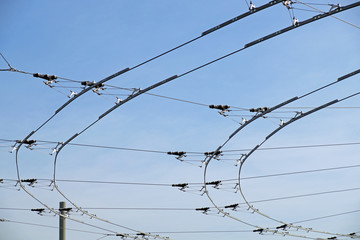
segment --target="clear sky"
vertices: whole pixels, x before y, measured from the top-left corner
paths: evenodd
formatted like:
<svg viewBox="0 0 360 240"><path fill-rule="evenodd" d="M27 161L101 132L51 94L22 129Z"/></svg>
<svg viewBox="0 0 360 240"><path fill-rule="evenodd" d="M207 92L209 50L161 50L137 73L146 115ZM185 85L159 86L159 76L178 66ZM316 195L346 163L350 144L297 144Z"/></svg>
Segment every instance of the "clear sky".
<svg viewBox="0 0 360 240"><path fill-rule="evenodd" d="M58 229L26 223L58 227L58 217L46 210L41 216L30 210L45 207L18 187L15 151L10 153L15 140L23 139L47 120L67 101L72 92L78 93L82 90L80 81L97 82L114 73L126 68L136 68L109 81L97 92L90 91L75 100L32 136L38 142L32 149L22 146L18 153L20 179L38 179L34 186L25 186L35 197L55 210L61 200L71 207L70 217L93 226L67 220L67 239L120 239L104 235L116 232L131 234L137 233L120 226L181 240L186 239L279 239L278 235L253 233L254 227L274 228L282 224L248 210L239 191L235 193L239 170L238 159L264 140L267 135L301 111L305 112L335 99L341 99L360 91L359 74L292 103L257 120L233 137L223 149L223 156L208 163L206 182L223 180L218 190L208 184L209 194L215 204L222 207L239 203L238 211L226 210L231 216L249 224L245 224L219 213L201 188L204 183L204 167L200 167L205 152L215 151L240 125L241 121L255 115L248 109L274 106L295 96L301 96L335 81L340 77L360 68L360 7L333 15L347 22L328 17L293 30L263 42L188 74L183 74L213 60L242 48L247 43L292 25L291 17L295 16L300 22L317 14L313 9L298 2L290 13L281 3L238 21L144 65L138 64L199 36L205 31L250 10L245 1L163 1L49 1L1 0L0 5L0 51L13 68L23 72L1 71L0 117L0 180L0 218L10 222L0 222L0 239L9 240L35 239L42 240L58 238ZM241 172L242 177L264 176L240 181L243 193L256 209L275 219L326 232L347 234L360 231L359 124L360 96L358 95L301 119L282 129L246 159ZM116 224L108 224L78 212L50 183L54 173L54 154L50 155L59 142L64 142L77 133L81 134L62 149L58 155L56 167L57 186L66 197L90 213ZM116 102L173 75L182 76L147 93L156 95L143 94L122 105L84 131ZM328 238L333 235L310 233L292 228L287 231L291 234ZM58 82L45 84L44 79L32 77L33 73L56 75ZM226 118L208 106L212 104L231 106ZM167 151L185 151L187 156L178 160ZM184 193L171 184L190 183ZM310 5L323 11L329 11L329 5ZM10 69L5 60L0 58L0 69ZM268 2L261 0L253 0L256 8ZM210 207L208 215L194 209ZM321 4L338 4L333 0L327 1L319 0ZM97 183L67 181L63 180L100 181ZM341 1L342 7L356 1ZM304 173L267 176L308 171ZM98 146L117 147L111 149Z"/></svg>

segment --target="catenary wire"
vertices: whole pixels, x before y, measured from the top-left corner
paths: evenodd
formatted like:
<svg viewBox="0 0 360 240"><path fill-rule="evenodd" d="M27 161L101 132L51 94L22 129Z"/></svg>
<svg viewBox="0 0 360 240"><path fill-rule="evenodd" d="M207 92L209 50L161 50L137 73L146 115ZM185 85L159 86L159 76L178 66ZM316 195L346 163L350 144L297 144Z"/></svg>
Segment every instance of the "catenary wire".
<svg viewBox="0 0 360 240"><path fill-rule="evenodd" d="M327 103L320 106L319 107L304 113L302 113L298 116L295 116L294 118L280 126L272 132L267 136L265 138L262 142L255 147L247 154L245 156L242 160L239 168L238 181L239 192L240 192L242 197L245 201L249 208L250 209L251 209L255 212L269 219L277 222L281 224L286 225L297 228L302 230L306 230L306 229L300 226L295 226L280 220L273 218L257 209L252 205L249 202L246 198L241 186L241 171L243 166L246 161L254 152L274 135L282 129L287 126L304 117L314 113L326 107L345 100L351 97L353 97L359 94L360 94L360 92L353 94L339 100L337 99L333 101ZM333 235L349 237L349 235L336 233L336 234L328 232L315 230L316 229L311 229L311 232L315 232L320 233ZM306 96L310 94L306 94L302 96Z"/></svg>
<svg viewBox="0 0 360 240"><path fill-rule="evenodd" d="M295 97L277 105L260 114L255 116L233 132L225 142L213 152L218 152L240 131L245 127L263 115L292 102L310 95L335 84L339 82L340 79L343 80L360 72L358 70L354 72L346 75L346 77L342 77L338 78L338 81L333 82L317 89L307 93L299 97ZM217 205L211 197L207 189L206 179L208 166L211 160L214 158L215 154L213 154L209 156L209 159L205 158L204 179L204 191L209 199L212 203L220 212L229 217L235 220L246 224L244 221L227 213L221 208L217 206ZM245 159L241 163L239 170L239 177L238 181L239 189L247 205L255 212L256 210L259 214L258 210L253 208L247 201L242 192L240 182L240 176L241 168L245 160L258 148L263 144L259 144L255 148L251 150L249 154L245 155ZM296 115L293 120L296 120L303 117L313 113L317 111L340 101L336 100L324 105L309 111L304 114L302 112L299 117ZM313 232L317 232L334 235L334 234L328 232L318 231L313 229L309 229ZM289 122L281 126L280 125L279 131L283 127L284 127L290 123L295 122L290 120ZM265 139L266 140L277 132L278 130L276 130ZM305 230L310 230L298 226L294 228ZM263 41L263 39L260 39L256 41L254 43L255 45L259 41ZM258 229L264 229L263 227ZM270 231L270 232L274 233L274 231ZM267 217L271 219L273 218Z"/></svg>
<svg viewBox="0 0 360 240"><path fill-rule="evenodd" d="M303 1L296 0L296 2L297 2L308 7L313 9L324 14L326 14L326 12L322 11L321 10L310 5L302 2ZM347 24L356 28L360 29L360 27L356 25L342 19L335 16L330 15L332 16L330 17L332 17Z"/></svg>
<svg viewBox="0 0 360 240"><path fill-rule="evenodd" d="M213 61L207 64L201 66L195 69L189 71L179 76L184 76L184 75L192 72L208 65L223 58L223 57L221 58ZM168 79L166 80L161 82L147 89L149 90L163 84L172 80L174 79ZM59 108L57 112L59 112L60 111L70 103L70 101ZM115 75L117 76L121 74L120 72L111 76L111 77ZM41 127L49 121L50 119L44 123ZM109 109L111 110L107 113L109 113L114 109ZM28 137L34 133L33 131ZM75 135L70 141L76 137ZM239 51L239 50L235 52L235 53ZM81 134L83 131L79 133ZM228 54L226 57L229 56ZM91 127L92 125L88 126ZM254 43L251 44L254 45ZM83 93L85 93L84 90ZM86 127L85 131L87 129ZM250 46L245 46L248 47ZM179 77L178 75L177 77ZM20 181L20 178L19 179Z"/></svg>

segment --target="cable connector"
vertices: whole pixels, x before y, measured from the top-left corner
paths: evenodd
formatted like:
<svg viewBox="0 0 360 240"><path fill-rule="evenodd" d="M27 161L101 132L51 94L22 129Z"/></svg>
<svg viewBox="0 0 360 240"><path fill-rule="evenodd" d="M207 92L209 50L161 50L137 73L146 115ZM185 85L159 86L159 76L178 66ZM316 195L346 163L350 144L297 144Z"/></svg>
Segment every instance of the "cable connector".
<svg viewBox="0 0 360 240"><path fill-rule="evenodd" d="M253 230L253 232L259 232L257 233L261 234L266 230L264 229L261 228Z"/></svg>
<svg viewBox="0 0 360 240"><path fill-rule="evenodd" d="M209 108L214 109L223 110L221 111L227 110L231 107L228 105L209 105Z"/></svg>
<svg viewBox="0 0 360 240"><path fill-rule="evenodd" d="M166 153L169 155L174 155L178 157L174 157L177 159L181 161L185 161L181 158L186 157L186 152L182 151L178 151L172 152L170 151Z"/></svg>
<svg viewBox="0 0 360 240"><path fill-rule="evenodd" d="M276 227L276 229L281 229L285 230L288 226L289 225L286 224Z"/></svg>
<svg viewBox="0 0 360 240"><path fill-rule="evenodd" d="M51 75L45 74L35 73L34 72L33 77L45 79L45 80L50 81L54 80L58 78L56 75Z"/></svg>
<svg viewBox="0 0 360 240"><path fill-rule="evenodd" d="M254 11L256 7L252 2L251 0L250 2L249 11L252 12Z"/></svg>
<svg viewBox="0 0 360 240"><path fill-rule="evenodd" d="M187 153L183 151L178 151L172 152L170 151L166 153L169 155L183 156Z"/></svg>
<svg viewBox="0 0 360 240"><path fill-rule="evenodd" d="M188 183L184 183L180 184L172 184L172 187L178 187L179 189L180 190L185 192L185 189L188 188Z"/></svg>
<svg viewBox="0 0 360 240"><path fill-rule="evenodd" d="M290 0L286 0L281 3L289 10L292 8L292 3L294 3Z"/></svg>
<svg viewBox="0 0 360 240"><path fill-rule="evenodd" d="M234 211L236 211L236 210L239 206L239 204L233 204L225 206L225 208L230 208Z"/></svg>
<svg viewBox="0 0 360 240"><path fill-rule="evenodd" d="M96 84L96 82L95 81L89 82L91 81L82 81L81 84L83 86L92 86Z"/></svg>
<svg viewBox="0 0 360 240"><path fill-rule="evenodd" d="M73 209L69 207L70 208L59 208L59 211L69 212Z"/></svg>
<svg viewBox="0 0 360 240"><path fill-rule="evenodd" d="M197 208L194 210L198 211L202 211L203 214L207 214L210 209L210 207L205 207L203 208Z"/></svg>
<svg viewBox="0 0 360 240"><path fill-rule="evenodd" d="M30 140L26 139L28 140L17 140L16 143L20 143L27 144L31 145L36 143L36 140Z"/></svg>
<svg viewBox="0 0 360 240"><path fill-rule="evenodd" d="M213 156L214 159L219 160L221 159L219 157L223 156L222 151L216 150L218 151L206 152L203 154L207 157L209 157Z"/></svg>
<svg viewBox="0 0 360 240"><path fill-rule="evenodd" d="M269 110L269 107L262 107L258 108L252 108L248 110L251 112L263 113Z"/></svg>
<svg viewBox="0 0 360 240"><path fill-rule="evenodd" d="M221 181L219 180L217 181L207 182L204 184L209 185L213 185L214 188L219 189L220 184L221 186Z"/></svg>
<svg viewBox="0 0 360 240"><path fill-rule="evenodd" d="M116 233L115 236L118 236L122 238L123 239L127 238L129 235L128 234Z"/></svg>
<svg viewBox="0 0 360 240"><path fill-rule="evenodd" d="M333 237L326 238L329 239L337 239L337 237L335 236Z"/></svg>
<svg viewBox="0 0 360 240"><path fill-rule="evenodd" d="M21 179L21 182L29 183L28 186L33 186L36 182L37 184L37 179L33 178L34 179Z"/></svg>
<svg viewBox="0 0 360 240"><path fill-rule="evenodd" d="M37 209L31 209L31 211L36 212L38 212L36 213L40 215L46 210L43 208L39 208Z"/></svg>

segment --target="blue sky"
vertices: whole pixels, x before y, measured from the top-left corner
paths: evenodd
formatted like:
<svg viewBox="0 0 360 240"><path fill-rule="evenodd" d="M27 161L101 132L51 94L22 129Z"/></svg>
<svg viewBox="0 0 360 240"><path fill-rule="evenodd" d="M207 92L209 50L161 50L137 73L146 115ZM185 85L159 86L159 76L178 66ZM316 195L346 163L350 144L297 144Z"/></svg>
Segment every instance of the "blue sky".
<svg viewBox="0 0 360 240"><path fill-rule="evenodd" d="M227 140L230 134L238 128L242 117L249 119L250 111L231 111L231 118L222 116L205 105L216 104L228 104L234 110L273 106L295 96L300 96L334 81L339 77L360 68L359 29L329 17L275 37L153 90L149 93L205 104L192 104L144 94L121 106L75 139L72 143L88 144L160 151L182 151L203 153L213 151ZM248 10L246 1L203 1L181 2L157 0L153 1L64 1L60 2L38 1L14 1L2 0L0 4L1 34L0 51L14 68L31 73L51 74L78 81L98 81L124 68L131 67L198 36L203 32ZM257 203L253 205L270 216L288 222L293 222L356 210L360 209L360 190L348 190L359 188L358 145L257 151L245 162L242 173L244 177L311 170L343 167L347 168L310 173L244 180L241 187L250 201L341 190L345 191L307 197ZM213 208L206 216L194 208L213 207L206 195L200 196L201 184L195 185L193 191L182 192L172 186L155 186L108 184L73 183L58 181L59 187L70 199L83 208L175 208L183 210L113 210L88 209L91 213L115 223L146 232L153 232L176 239L279 239L271 234L260 235L250 232L232 232L210 233L208 231L246 231L255 229L221 215ZM203 183L204 168L198 167L199 161L182 162L165 153L130 151L68 145L60 152L57 164L57 179L90 180L135 183ZM281 3L219 30L171 53L111 80L107 84L123 88L144 88L176 74L180 75L203 64L243 47L247 43L291 25L288 11ZM2 71L0 77L2 82L0 130L0 139L9 140L22 139L42 124L63 104L69 99L70 89L79 92L81 85L77 82L59 82L64 88L50 88L40 79L27 74ZM333 106L342 107L325 109L289 125L264 144L266 148L289 146L353 143L359 143L359 95ZM123 99L132 92L106 87L108 95L98 95L90 91L73 102L34 135L32 139L56 142L63 142L81 131L114 105L116 96ZM333 100L343 98L359 91L359 74L298 101L251 124L232 139L223 150L251 149L258 144L284 120L294 116L295 111L305 111ZM5 179L1 187L0 219L54 226L58 225L58 218L48 213L41 216L29 210L9 210L3 208L17 208L30 209L44 207L22 191L14 187L17 178L14 152L10 153L12 142L2 141L0 151L0 178ZM49 155L56 144L39 144L33 151L23 147L19 151L20 178L52 179L54 156ZM0 221L0 239L57 239L57 229ZM359 212L335 217L304 222L303 226L330 232L347 233L360 231ZM238 179L238 167L234 166L239 155L230 155L228 151L220 161L213 160L209 165L207 175L208 181ZM48 180L38 181L34 188L26 187L39 199L55 209L64 198L49 186ZM243 202L241 195L233 191L236 181L231 181L217 190L212 188L208 191L219 206ZM280 224L248 211L243 205L239 210L230 214L249 223L265 227L276 227ZM134 233L73 212L70 217L117 232ZM359 7L334 15L359 27L360 23ZM67 231L68 239L96 239L105 235L72 231ZM103 233L107 232L68 220L68 228ZM311 17L316 13L294 9L295 16L301 21ZM187 160L202 160L204 155L188 154ZM289 231L312 237L331 236ZM169 233L179 231L204 231L208 233ZM6 62L0 58L0 69L8 69ZM259 7L267 1L258 0L253 3ZM327 11L327 6L312 5ZM310 9L297 3L296 8ZM343 6L355 1L342 1ZM104 239L117 239L110 236Z"/></svg>

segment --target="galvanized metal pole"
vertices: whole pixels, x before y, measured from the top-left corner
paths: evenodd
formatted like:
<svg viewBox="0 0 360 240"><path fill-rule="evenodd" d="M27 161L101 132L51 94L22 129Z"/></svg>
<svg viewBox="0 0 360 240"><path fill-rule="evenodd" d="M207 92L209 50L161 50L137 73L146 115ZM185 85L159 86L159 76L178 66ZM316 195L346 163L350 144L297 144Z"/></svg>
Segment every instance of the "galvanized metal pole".
<svg viewBox="0 0 360 240"><path fill-rule="evenodd" d="M66 218L60 216L59 221L59 240L66 240L66 231L65 233L66 227ZM66 202L60 202L59 204L59 208L60 212L62 215L66 214L66 210L64 210L66 207Z"/></svg>

